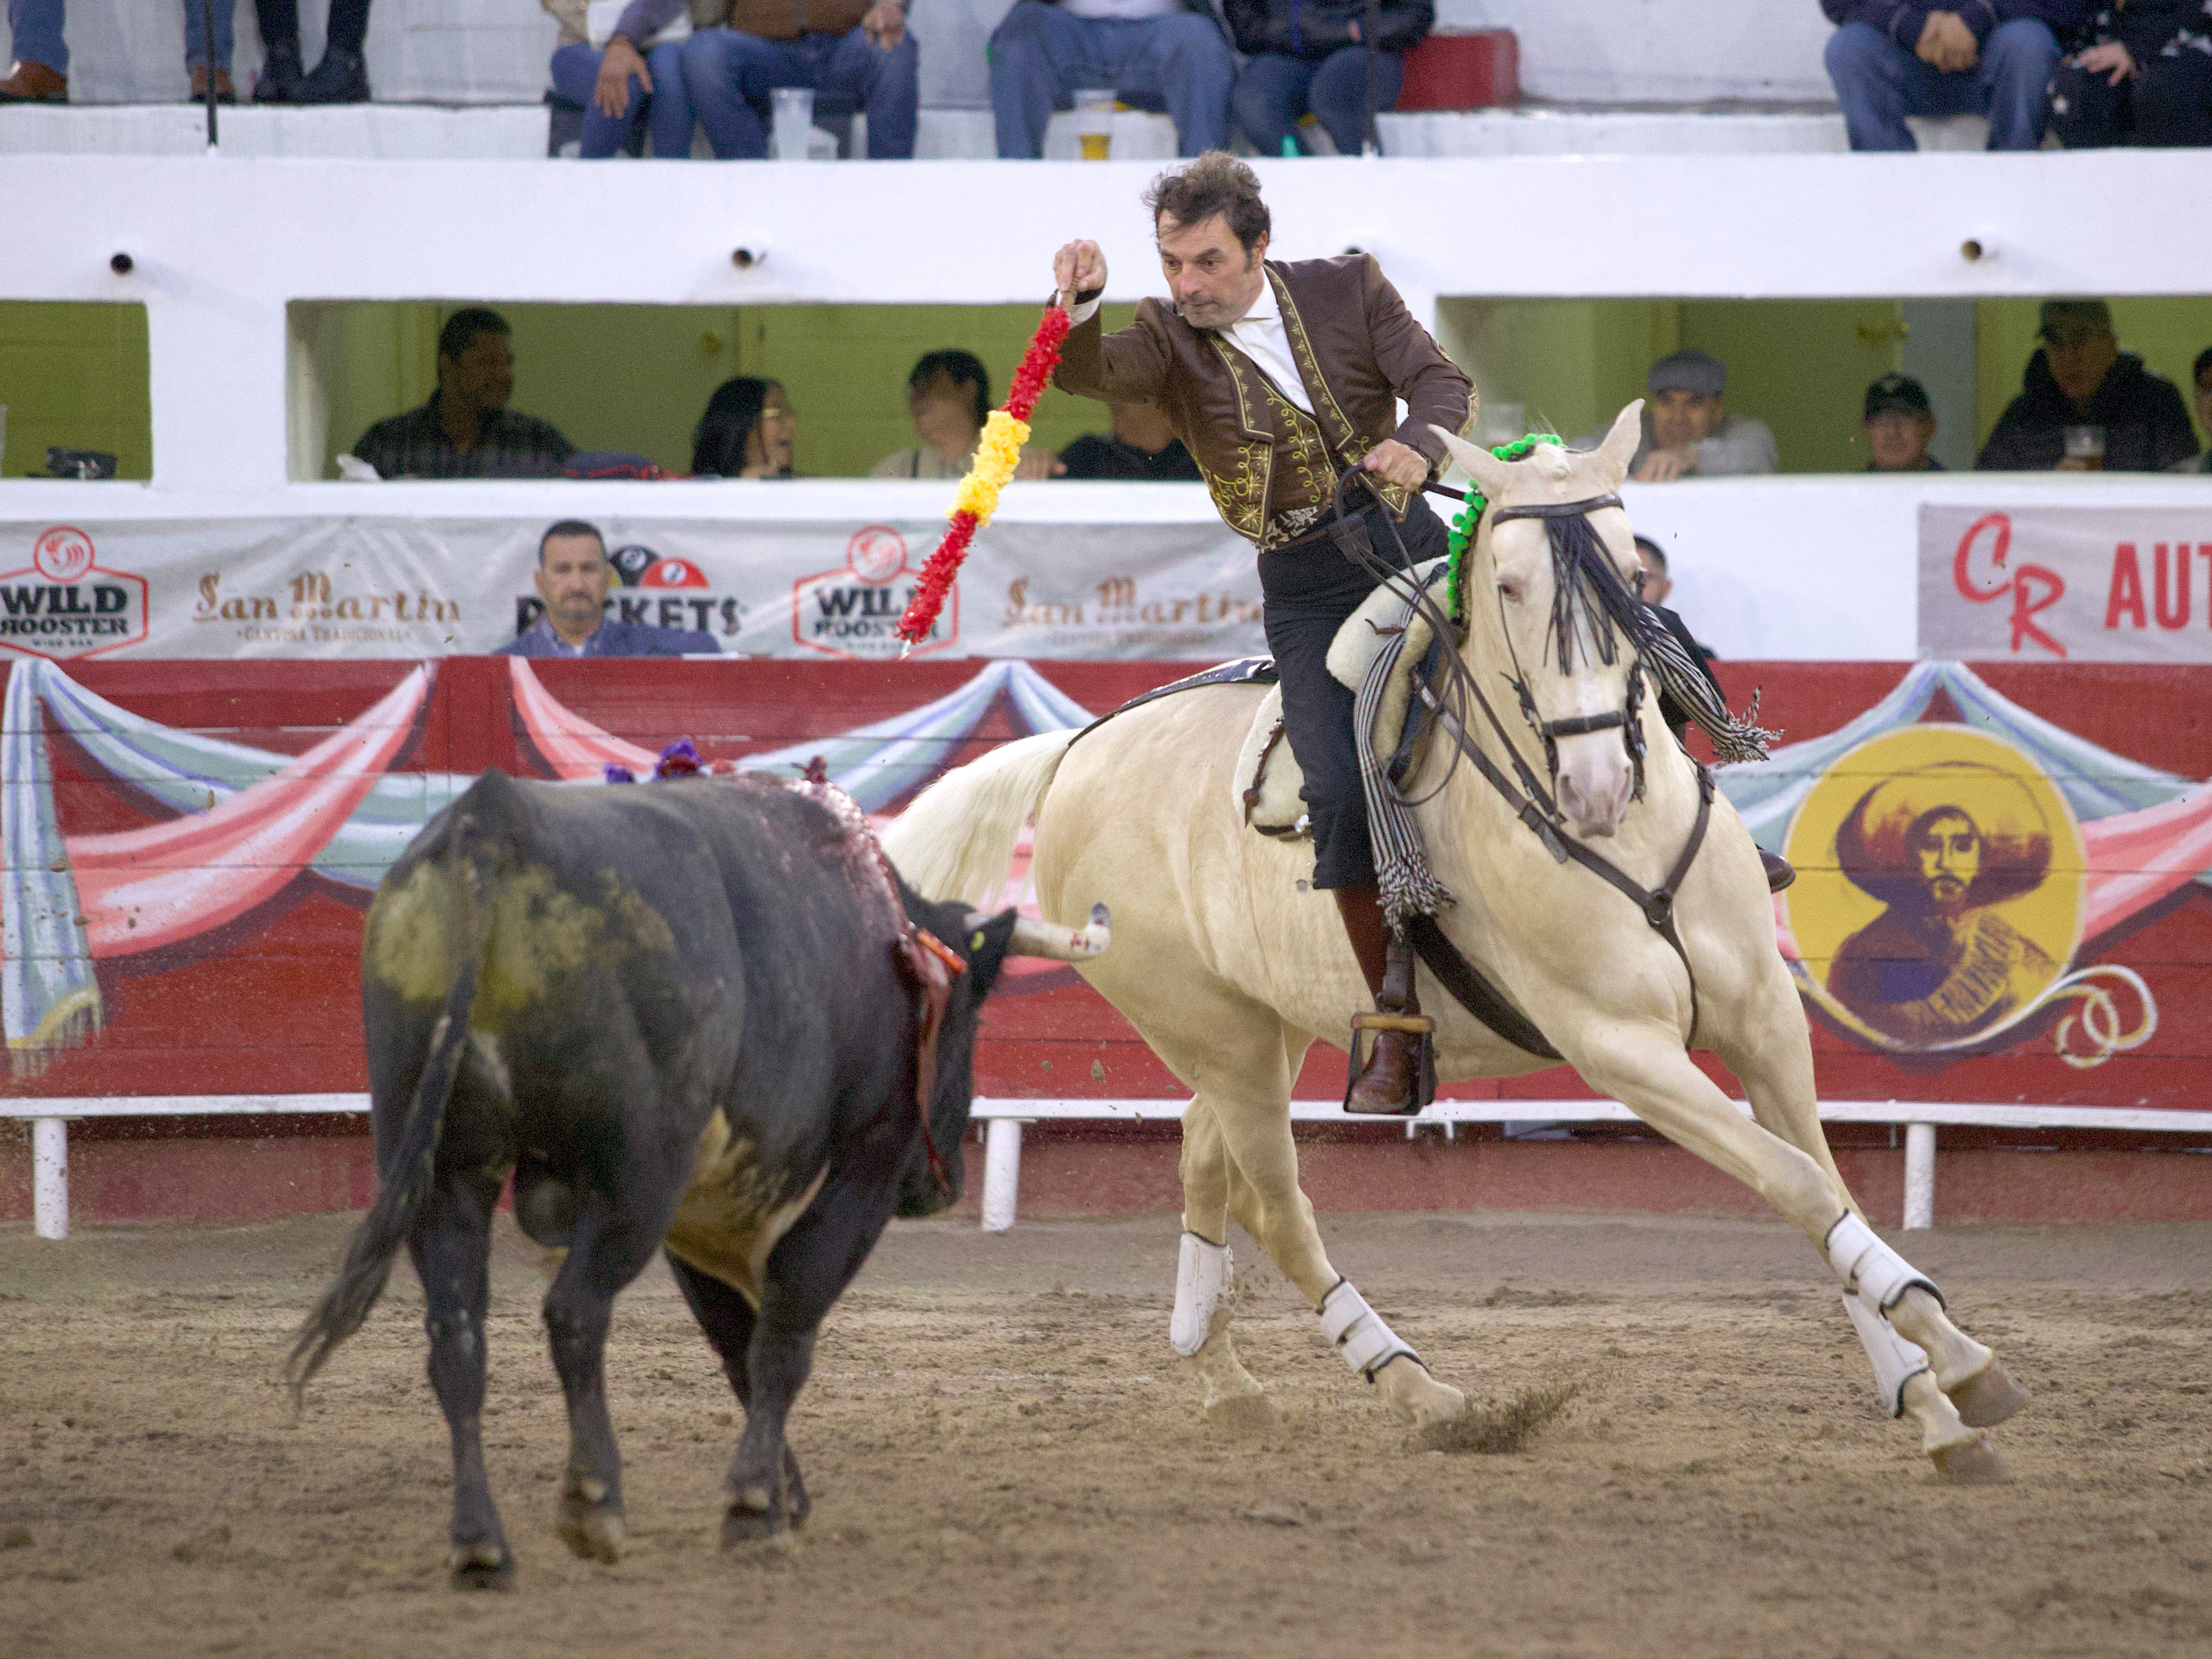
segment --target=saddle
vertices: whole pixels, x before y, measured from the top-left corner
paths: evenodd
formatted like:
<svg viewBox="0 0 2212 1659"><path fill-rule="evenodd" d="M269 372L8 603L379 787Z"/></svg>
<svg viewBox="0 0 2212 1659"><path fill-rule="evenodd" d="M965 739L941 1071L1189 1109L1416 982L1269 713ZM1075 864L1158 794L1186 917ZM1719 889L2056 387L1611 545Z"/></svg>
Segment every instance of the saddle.
<svg viewBox="0 0 2212 1659"><path fill-rule="evenodd" d="M1377 750L1388 755L1399 746L1393 734L1402 732L1413 700L1413 678L1432 641L1431 626L1418 614L1410 617L1402 592L1395 584L1378 586L1340 628L1325 659L1332 677L1356 693L1386 642L1402 630L1407 637L1400 667L1385 691L1376 718ZM1303 775L1284 727L1279 686L1273 687L1255 711L1232 775L1233 805L1243 822L1262 835L1297 838L1309 833L1302 796ZM1441 558L1414 566L1408 574L1425 588L1441 579L1449 561Z"/></svg>

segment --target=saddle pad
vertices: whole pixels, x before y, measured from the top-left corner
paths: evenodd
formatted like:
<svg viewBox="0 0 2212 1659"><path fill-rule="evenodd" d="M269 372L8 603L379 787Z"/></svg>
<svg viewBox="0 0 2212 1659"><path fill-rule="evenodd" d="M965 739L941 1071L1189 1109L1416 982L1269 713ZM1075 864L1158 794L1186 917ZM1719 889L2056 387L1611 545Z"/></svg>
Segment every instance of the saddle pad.
<svg viewBox="0 0 2212 1659"><path fill-rule="evenodd" d="M1396 631L1408 610L1400 580L1378 586L1339 629L1325 659L1332 677L1356 693L1386 640ZM1413 567L1408 574L1425 588L1438 579L1449 559L1438 558ZM1426 652L1429 630L1424 624L1419 635L1410 641L1401 661L1417 662Z"/></svg>
<svg viewBox="0 0 2212 1659"><path fill-rule="evenodd" d="M1280 733L1283 705L1279 684L1272 688L1259 705L1240 750L1232 777L1232 809L1242 822L1263 834L1277 836L1304 835L1305 805L1302 799L1303 775L1286 736Z"/></svg>
<svg viewBox="0 0 2212 1659"><path fill-rule="evenodd" d="M1213 685L1260 684L1273 685L1278 679L1274 661L1271 656L1255 656L1227 663L1160 686L1130 699L1097 719L1078 733L1070 744L1119 715L1168 696Z"/></svg>

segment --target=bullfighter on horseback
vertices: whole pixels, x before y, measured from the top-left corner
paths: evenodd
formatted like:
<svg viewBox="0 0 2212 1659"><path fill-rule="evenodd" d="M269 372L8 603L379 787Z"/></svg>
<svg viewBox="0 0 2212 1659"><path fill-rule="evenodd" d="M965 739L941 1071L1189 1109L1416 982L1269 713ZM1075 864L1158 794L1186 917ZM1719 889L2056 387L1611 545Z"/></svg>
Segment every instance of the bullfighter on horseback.
<svg viewBox="0 0 2212 1659"><path fill-rule="evenodd" d="M1434 1027L1417 1007L1411 946L1385 923L1354 741L1354 693L1331 676L1324 659L1338 629L1377 585L1324 527L1340 474L1362 468L1372 486L1364 526L1371 551L1392 568L1445 556L1448 532L1419 494L1446 459L1439 429L1462 431L1474 398L1471 383L1413 317L1370 254L1293 262L1267 260L1271 221L1252 169L1225 153L1213 152L1157 179L1146 196L1173 304L1143 300L1131 326L1105 337L1097 316L1108 269L1096 241L1072 241L1054 255L1055 282L1073 320L1054 384L1076 395L1160 408L1199 465L1224 520L1258 550L1266 635L1280 679L1285 729L1301 769L1314 847L1313 886L1331 890L1378 1012L1353 1022L1376 1030L1372 1055L1350 1085L1345 1105L1353 1112L1395 1114L1416 1110L1421 1036Z"/></svg>

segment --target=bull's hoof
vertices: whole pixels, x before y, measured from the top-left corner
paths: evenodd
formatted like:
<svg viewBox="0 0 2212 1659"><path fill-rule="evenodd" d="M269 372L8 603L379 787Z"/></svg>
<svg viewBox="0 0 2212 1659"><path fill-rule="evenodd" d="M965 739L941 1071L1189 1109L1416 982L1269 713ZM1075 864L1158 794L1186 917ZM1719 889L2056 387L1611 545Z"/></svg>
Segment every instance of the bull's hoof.
<svg viewBox="0 0 2212 1659"><path fill-rule="evenodd" d="M516 1568L513 1556L504 1545L495 1540L454 1547L449 1559L451 1583L453 1589L464 1590L507 1590L513 1587Z"/></svg>
<svg viewBox="0 0 2212 1659"><path fill-rule="evenodd" d="M576 1557L612 1564L620 1559L626 1533L622 1511L606 1504L589 1505L573 1497L562 1500L556 1523L558 1534Z"/></svg>
<svg viewBox="0 0 2212 1659"><path fill-rule="evenodd" d="M1940 1477L1949 1485L1969 1486L2009 1484L2014 1478L2007 1462L1985 1437L1978 1435L1972 1439L1929 1453Z"/></svg>
<svg viewBox="0 0 2212 1659"><path fill-rule="evenodd" d="M1263 1392L1237 1392L1208 1400L1202 1409L1207 1428L1234 1435L1263 1434L1280 1425L1281 1415Z"/></svg>
<svg viewBox="0 0 2212 1659"><path fill-rule="evenodd" d="M1984 1428L2000 1425L2028 1406L2031 1398L2028 1392L2010 1377L2002 1363L1994 1359L1983 1370L1948 1390L1948 1396L1961 1421L1970 1427Z"/></svg>

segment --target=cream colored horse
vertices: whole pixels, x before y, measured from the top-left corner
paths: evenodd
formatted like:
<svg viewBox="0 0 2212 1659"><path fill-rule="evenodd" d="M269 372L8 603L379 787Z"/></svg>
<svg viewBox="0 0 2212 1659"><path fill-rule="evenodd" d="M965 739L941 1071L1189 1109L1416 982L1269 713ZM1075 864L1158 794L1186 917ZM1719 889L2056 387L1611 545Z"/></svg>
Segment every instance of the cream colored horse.
<svg viewBox="0 0 2212 1659"><path fill-rule="evenodd" d="M1225 686L1173 696L1117 717L1071 748L1067 732L1024 739L949 775L921 796L884 839L907 879L933 898L990 899L1024 819L1036 813L1033 869L1042 914L1066 921L1104 901L1116 921L1113 949L1080 969L1194 1093L1183 1121L1184 1248L1173 1334L1205 1381L1210 1413L1255 1414L1261 1389L1236 1358L1229 1328L1225 1224L1232 1215L1317 1309L1324 1334L1408 1421L1433 1424L1465 1409L1460 1391L1436 1381L1329 1261L1299 1182L1287 1103L1304 1056L1316 1038L1341 1047L1368 994L1329 894L1310 889L1310 850L1252 833L1232 806L1231 771L1261 690ZM1989 1350L1957 1330L1928 1283L1869 1229L1839 1176L1818 1121L1809 1037L1797 994L1775 945L1771 905L1753 840L1721 799L1675 911L1686 963L1622 894L1577 864L1559 862L1441 733L1407 784L1434 872L1458 901L1437 918L1455 945L1531 1018L1595 1091L1621 1101L1666 1136L1753 1188L1828 1255L1891 1411L1912 1415L1939 1469L1960 1481L2005 1479L2002 1462L1977 1427L2002 1419L2025 1401ZM1494 696L1510 665L1524 665L1540 720L1594 715L1625 707L1631 649L1605 665L1586 638L1566 673L1550 634L1555 571L1542 520L1495 520L1498 507L1588 501L1617 489L1637 442L1639 405L1631 405L1595 453L1543 447L1516 464L1452 441L1492 506L1468 559L1465 665ZM1563 824L1647 888L1660 885L1686 843L1698 803L1698 774L1646 696L1641 705L1648 790L1635 802L1620 728L1559 738L1556 775ZM1461 1011L1424 970L1421 1006L1436 1016L1437 1074L1445 1080L1516 1075L1544 1066ZM1625 578L1637 558L1626 513L1610 506L1588 518ZM1748 1118L1688 1058L1691 1047L1711 1049L1741 1082L1753 1109ZM1499 712L1523 762L1542 780L1547 756L1508 698ZM1497 735L1477 720L1468 734L1511 771Z"/></svg>

